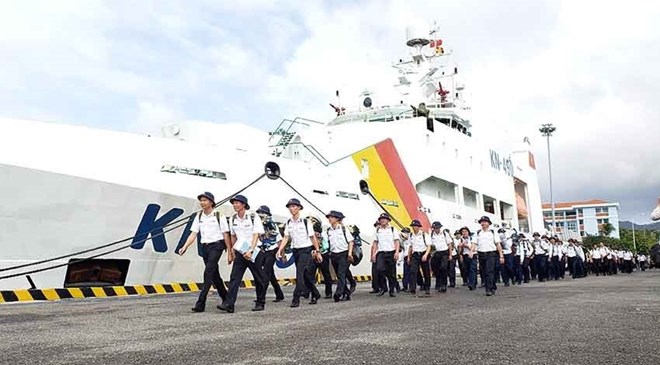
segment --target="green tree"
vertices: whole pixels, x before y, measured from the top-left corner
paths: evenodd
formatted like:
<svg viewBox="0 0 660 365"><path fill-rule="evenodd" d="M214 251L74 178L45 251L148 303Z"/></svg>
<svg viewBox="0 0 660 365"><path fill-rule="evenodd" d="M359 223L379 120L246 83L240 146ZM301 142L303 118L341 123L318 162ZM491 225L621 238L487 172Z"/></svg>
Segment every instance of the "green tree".
<svg viewBox="0 0 660 365"><path fill-rule="evenodd" d="M618 248L623 245L622 241L619 239L607 236L600 235L594 236L589 235L583 238L583 245L588 248L592 248L594 245L598 245L601 243L611 248Z"/></svg>
<svg viewBox="0 0 660 365"><path fill-rule="evenodd" d="M600 230L601 235L604 236L610 236L611 233L615 231L615 229L614 227L610 222L603 224L601 229Z"/></svg>
<svg viewBox="0 0 660 365"><path fill-rule="evenodd" d="M634 251L635 245L638 252L642 252L648 254L649 250L654 244L658 242L660 236L660 232L651 230L635 230L635 239L633 242L633 237L632 230L628 229L620 229L620 235L621 241L624 246L631 251Z"/></svg>

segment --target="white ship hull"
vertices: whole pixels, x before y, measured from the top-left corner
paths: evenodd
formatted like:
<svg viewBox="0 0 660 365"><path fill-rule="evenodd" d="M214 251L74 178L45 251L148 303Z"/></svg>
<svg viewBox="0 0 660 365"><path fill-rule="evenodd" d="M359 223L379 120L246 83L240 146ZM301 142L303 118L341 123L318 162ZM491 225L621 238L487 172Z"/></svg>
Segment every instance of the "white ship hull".
<svg viewBox="0 0 660 365"><path fill-rule="evenodd" d="M489 214L479 207L469 206L458 191L464 186L515 206L514 178L483 164L488 152L473 152L473 166L464 166L464 161L447 152L456 150L449 142L465 143L459 151L474 150L474 142L436 133L416 142L417 133L403 133L416 127L408 121L390 123L376 131L361 131L359 125L346 133L342 144L317 142L316 149L332 163L327 166L314 158L293 159L273 156L263 147L238 147L246 141L265 139L264 135L246 133L229 136L221 132L216 135L227 142L215 146L72 126L16 120L0 120L3 132L0 136L0 269L84 250L135 235L140 224L154 223L144 214L158 209L156 220L174 209L172 220L184 217L199 209L195 197L200 191L212 191L219 200L241 189L263 173L265 162L276 161L281 168L281 176L304 196L300 197L281 181L264 178L244 192L253 208L263 204L269 206L278 220L283 221L287 213L285 203L290 197L307 198L324 211L341 210L347 216L346 223L359 225L367 242L372 239L372 225L381 208L367 196L360 194L359 181L365 178L378 200L394 203L385 208L405 226L411 218L422 219L427 227L432 220L439 220L452 231L464 225L475 227L478 216L488 215L498 224L502 222L501 214ZM182 227L146 243L143 247L131 247L100 258L129 260L124 285L202 281L203 264L194 249L181 258L173 252L189 233ZM525 230L542 229L541 204L534 171L516 164L517 172L528 184L524 192L530 215ZM415 192L425 188L419 183L430 176L457 182L467 179L467 183L456 187L456 202ZM66 267L30 274L37 288L63 287L67 272ZM224 173L227 180L160 171L164 165L206 169ZM30 287L24 274L13 278L0 280L0 290ZM68 258L21 269L0 272L0 276L17 274L68 262ZM371 264L367 258L351 271L355 275L371 275ZM293 269L289 266L275 270L279 278L295 277ZM322 217L321 213L303 200L304 213ZM222 257L220 274L228 281L230 268ZM514 214L505 221L519 227L518 217ZM101 250L71 258L84 258L106 250ZM220 209L229 214L232 209L226 204ZM109 249L134 242L130 240Z"/></svg>

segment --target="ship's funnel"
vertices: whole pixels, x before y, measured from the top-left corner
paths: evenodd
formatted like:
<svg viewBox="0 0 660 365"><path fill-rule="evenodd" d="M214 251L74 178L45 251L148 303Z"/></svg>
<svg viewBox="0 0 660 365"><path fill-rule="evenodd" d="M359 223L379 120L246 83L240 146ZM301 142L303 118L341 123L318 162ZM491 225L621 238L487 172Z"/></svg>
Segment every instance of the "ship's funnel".
<svg viewBox="0 0 660 365"><path fill-rule="evenodd" d="M281 170L278 164L274 162L267 162L265 166L265 174L269 179L276 180L280 177Z"/></svg>
<svg viewBox="0 0 660 365"><path fill-rule="evenodd" d="M369 189L368 183L364 180L360 180L359 184L360 188L360 191L365 195L369 194L370 190Z"/></svg>

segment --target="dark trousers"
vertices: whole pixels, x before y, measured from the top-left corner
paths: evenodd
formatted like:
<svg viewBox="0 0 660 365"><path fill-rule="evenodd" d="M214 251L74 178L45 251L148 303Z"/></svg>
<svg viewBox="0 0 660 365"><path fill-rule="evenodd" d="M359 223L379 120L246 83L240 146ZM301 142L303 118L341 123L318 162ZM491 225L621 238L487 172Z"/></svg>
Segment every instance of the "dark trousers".
<svg viewBox="0 0 660 365"><path fill-rule="evenodd" d="M593 258L592 261L592 265L593 271L598 277L602 272L602 270L601 259L597 258Z"/></svg>
<svg viewBox="0 0 660 365"><path fill-rule="evenodd" d="M311 292L313 296L320 297L319 291L317 289L315 283L316 279L315 278L316 266L314 263L311 255L312 247L308 247L302 248L293 249L293 254L295 258L296 272L296 285L293 296L293 301L299 301L300 297L306 292Z"/></svg>
<svg viewBox="0 0 660 365"><path fill-rule="evenodd" d="M560 267L559 261L560 261L558 256L552 256L551 259L551 265L550 269L551 273L551 279L558 280L560 275L559 274L559 265Z"/></svg>
<svg viewBox="0 0 660 365"><path fill-rule="evenodd" d="M535 261L537 273L537 277L539 281L545 281L547 278L547 270L548 256L546 255L536 255L535 257Z"/></svg>
<svg viewBox="0 0 660 365"><path fill-rule="evenodd" d="M462 283L463 285L467 285L468 281L468 272L466 267L463 258L464 255L460 255L459 257L458 255L458 260L460 275L462 279Z"/></svg>
<svg viewBox="0 0 660 365"><path fill-rule="evenodd" d="M423 262L422 259L424 253L417 252L413 252L410 262L410 272L416 279L420 269L421 268L423 279L423 285L421 285L421 290L429 291L431 282L429 262ZM413 280L409 283L411 292L415 292L417 285L417 280Z"/></svg>
<svg viewBox="0 0 660 365"><path fill-rule="evenodd" d="M256 264L262 267L265 275L266 285L266 291L269 282L273 288L277 299L283 299L284 295L278 280L276 276L274 271L274 267L276 260L276 254L277 250L264 251L262 250L259 254L255 260Z"/></svg>
<svg viewBox="0 0 660 365"><path fill-rule="evenodd" d="M525 257L522 263L523 282L528 283L530 280L530 270L532 265L532 261L534 261L529 257Z"/></svg>
<svg viewBox="0 0 660 365"><path fill-rule="evenodd" d="M373 291L380 291L380 280L377 263L377 259L376 262L372 262L372 287Z"/></svg>
<svg viewBox="0 0 660 365"><path fill-rule="evenodd" d="M515 279L514 262L514 258L513 254L505 254L504 257L505 260L504 265L501 265L502 273L502 279L505 284L509 284L510 280L512 283Z"/></svg>
<svg viewBox="0 0 660 365"><path fill-rule="evenodd" d="M573 258L572 262L572 266L571 270L573 278L577 278L585 276L584 275L584 270L583 263L582 259L578 256L577 256ZM569 262L571 262L570 259L569 257Z"/></svg>
<svg viewBox="0 0 660 365"><path fill-rule="evenodd" d="M381 291L388 291L388 282L389 284L389 292L392 293L395 291L397 285L396 272L396 263L394 259L394 251L382 251L377 253L377 269L380 281L379 286Z"/></svg>
<svg viewBox="0 0 660 365"><path fill-rule="evenodd" d="M195 307L204 309L206 304L208 293L212 285L214 286L223 302L227 299L227 292L223 280L220 275L218 264L223 252L226 248L224 241L216 242L204 245L203 259L205 264L204 277L204 282Z"/></svg>
<svg viewBox="0 0 660 365"><path fill-rule="evenodd" d="M464 254L463 259L464 265L467 272L467 283L470 288L475 289L477 285L477 264L478 260L476 255L470 258L468 254Z"/></svg>
<svg viewBox="0 0 660 365"><path fill-rule="evenodd" d="M567 258L568 264L569 275L573 276L575 275L573 270L574 266L574 262L576 258L577 257L569 257Z"/></svg>
<svg viewBox="0 0 660 365"><path fill-rule="evenodd" d="M323 261L317 265L319 268L323 277L323 281L325 286L325 295L328 296L332 295L332 286L333 282L332 277L330 271L331 260L331 256L330 252L326 252L326 253L322 255Z"/></svg>
<svg viewBox="0 0 660 365"><path fill-rule="evenodd" d="M447 275L448 273L449 284L452 288L456 286L456 262L458 261L458 257L456 256L452 256L454 257L448 257L448 268Z"/></svg>
<svg viewBox="0 0 660 365"><path fill-rule="evenodd" d="M249 269L254 279L256 291L256 303L263 305L265 304L265 297L267 285L266 275L262 266L257 264L255 258L255 262L245 259L241 253L237 251L234 251L235 258L233 264L231 272L229 290L226 302L227 307L233 307L236 301L239 289L243 279L246 270ZM258 255L262 255L264 253L259 251Z"/></svg>
<svg viewBox="0 0 660 365"><path fill-rule="evenodd" d="M529 259L529 267L530 271L531 279L536 280L538 277L538 271L539 273L536 256L533 256L535 257Z"/></svg>
<svg viewBox="0 0 660 365"><path fill-rule="evenodd" d="M357 283L350 269L350 262L347 271L347 281L349 285L349 288L355 288L357 285Z"/></svg>
<svg viewBox="0 0 660 365"><path fill-rule="evenodd" d="M411 279L413 279L411 273L410 266L410 262L409 264L408 260L404 260L403 265L403 274L402 285L404 290L408 290L409 287L413 287L413 285L411 285Z"/></svg>
<svg viewBox="0 0 660 365"><path fill-rule="evenodd" d="M523 280L523 275L522 264L520 258L520 256L514 254L513 259L513 269L515 277L516 278L511 280L515 280L517 284L521 284Z"/></svg>
<svg viewBox="0 0 660 365"><path fill-rule="evenodd" d="M436 278L435 289L446 289L447 285L448 267L448 249L443 251L436 251L433 255L431 259L431 267Z"/></svg>
<svg viewBox="0 0 660 365"><path fill-rule="evenodd" d="M344 295L351 295L347 283L347 279L348 269L350 265L348 259L348 251L337 253L332 253L330 254L332 265L337 276L337 286L335 292L334 297L338 298Z"/></svg>
<svg viewBox="0 0 660 365"><path fill-rule="evenodd" d="M498 255L496 251L489 252L479 252L479 261L481 270L485 272L485 288L486 292L493 292L496 290L495 277L495 265L498 260Z"/></svg>
<svg viewBox="0 0 660 365"><path fill-rule="evenodd" d="M624 266L625 272L631 274L633 270L633 264L632 260L624 260Z"/></svg>
<svg viewBox="0 0 660 365"><path fill-rule="evenodd" d="M559 261L558 273L559 273L560 278L564 279L566 268L566 257L562 257Z"/></svg>

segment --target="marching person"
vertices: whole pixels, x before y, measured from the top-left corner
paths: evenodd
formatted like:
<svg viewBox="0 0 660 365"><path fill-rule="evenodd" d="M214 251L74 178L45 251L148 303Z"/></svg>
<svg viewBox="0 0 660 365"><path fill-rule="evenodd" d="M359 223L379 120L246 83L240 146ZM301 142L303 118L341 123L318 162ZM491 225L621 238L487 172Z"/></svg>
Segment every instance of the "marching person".
<svg viewBox="0 0 660 365"><path fill-rule="evenodd" d="M463 260L463 255L460 247L459 246L460 241L462 235L458 229L454 234L454 243L455 241L454 249L456 256L457 254L457 259L459 267L459 270L462 281L462 286L468 286L468 273Z"/></svg>
<svg viewBox="0 0 660 365"><path fill-rule="evenodd" d="M284 295L278 280L275 274L274 268L276 264L276 257L277 249L282 239L282 237L277 226L272 220L272 215L268 206L260 206L256 212L260 217L262 221L265 233L260 236L262 254L257 256L256 263L262 266L264 270L266 282L272 286L275 293L275 300L272 302L280 302L284 300Z"/></svg>
<svg viewBox="0 0 660 365"><path fill-rule="evenodd" d="M498 236L490 227L492 223L489 217L484 216L479 219L479 221L481 228L475 235L472 242L477 246L477 250L479 257L479 265L481 269L485 271L485 289L487 297L495 294L496 287L495 282L495 264L499 257L500 264L504 264L504 257L502 251L501 243Z"/></svg>
<svg viewBox="0 0 660 365"><path fill-rule="evenodd" d="M574 267L574 262L577 255L577 252L576 247L572 238L571 238L566 242L568 242L568 246L566 252L566 254L568 265L569 274L573 277L575 278Z"/></svg>
<svg viewBox="0 0 660 365"><path fill-rule="evenodd" d="M376 229L374 235L373 250L371 250L376 253L372 256L372 261L376 262L380 285L380 291L378 296L383 296L388 290L388 281L389 283L389 296L394 298L397 284L396 273L396 263L399 258L400 242L398 230L390 225L391 219L388 213L382 213L378 219L379 225Z"/></svg>
<svg viewBox="0 0 660 365"><path fill-rule="evenodd" d="M401 229L400 235L401 241L404 248L405 255L404 256L403 268L402 291L406 292L411 289L416 287L417 277L413 277L410 267L411 262L409 257L407 254L410 250L411 245L410 234L411 233L410 228L406 227Z"/></svg>
<svg viewBox="0 0 660 365"><path fill-rule="evenodd" d="M349 301L351 293L347 283L347 277L350 265L353 261L353 253L354 241L353 237L340 222L344 217L343 213L336 211L330 211L326 216L331 226L324 232L329 246L329 249L332 265L337 276L337 286L333 297L335 302L344 301Z"/></svg>
<svg viewBox="0 0 660 365"><path fill-rule="evenodd" d="M195 241L198 233L201 235L200 241L203 248L203 258L205 266L204 275L204 281L197 301L195 305L192 309L193 312L204 312L208 293L212 285L215 286L222 301L224 303L227 298L227 291L225 287L224 282L220 275L218 264L223 252L227 247L225 242L229 242L229 229L226 218L218 212L214 213L215 202L214 195L209 192L204 192L197 197L202 210L193 221L188 238L184 245L179 249L178 253L181 257ZM231 253L228 253L228 262L232 263Z"/></svg>
<svg viewBox="0 0 660 365"><path fill-rule="evenodd" d="M451 236L449 229L445 229L444 231L452 240L452 244L448 256L448 269L447 271L449 283L449 288L456 288L456 265L458 261L458 256L454 241L454 237Z"/></svg>
<svg viewBox="0 0 660 365"><path fill-rule="evenodd" d="M574 259L573 272L573 278L581 278L586 276L585 268L585 264L586 257L583 248L577 240L573 240L576 255Z"/></svg>
<svg viewBox="0 0 660 365"><path fill-rule="evenodd" d="M230 278L229 290L226 302L217 307L232 314L234 311L234 307L237 297L246 269L249 269L255 282L256 294L256 298L255 305L252 311L263 311L265 307L265 299L267 284L267 276L261 263L256 263L256 258L260 255L266 255L257 246L259 242L259 236L265 233L263 224L258 214L247 212L250 208L247 198L242 195L237 195L229 201L233 206L235 213L230 217L231 248L233 252L232 258L234 259Z"/></svg>
<svg viewBox="0 0 660 365"><path fill-rule="evenodd" d="M377 252L376 247L372 244L370 254L370 260L372 264L371 267L371 274L372 279L371 281L372 289L369 293L371 294L380 293L380 279L376 259L375 259ZM373 225L375 230L380 225L378 219Z"/></svg>
<svg viewBox="0 0 660 365"><path fill-rule="evenodd" d="M638 260L641 271L645 271L646 270L646 266L647 258L645 254L641 253L638 256L637 260Z"/></svg>
<svg viewBox="0 0 660 365"><path fill-rule="evenodd" d="M459 240L459 248L463 256L464 267L467 272L467 285L470 291L475 290L477 286L477 266L478 262L476 245L472 244L471 233L468 227L462 227L460 230L461 237Z"/></svg>
<svg viewBox="0 0 660 365"><path fill-rule="evenodd" d="M633 257L632 253L628 250L625 250L623 254L624 267L624 271L630 275L633 271Z"/></svg>
<svg viewBox="0 0 660 365"><path fill-rule="evenodd" d="M534 258L534 251L530 242L523 233L519 233L519 246L522 251L521 254L522 283L529 283L531 278L530 271L531 266Z"/></svg>
<svg viewBox="0 0 660 365"><path fill-rule="evenodd" d="M426 238L426 233L421 229L422 225L419 220L414 219L411 223L412 232L410 235L410 245L407 252L408 260L410 263L410 271L414 277L415 280L410 280L410 293L414 295L416 293L417 281L416 279L421 267L423 278L423 285L420 289L425 291L426 294L430 294L430 285L431 281L430 274L429 259L431 248L431 240Z"/></svg>
<svg viewBox="0 0 660 365"><path fill-rule="evenodd" d="M296 271L296 285L293 296L291 307L299 307L301 297L306 289L311 292L311 299L310 304L316 304L321 297L319 292L315 285L315 270L312 270L314 259L318 262L322 261L322 257L319 251L319 244L316 238L311 222L307 219L302 219L299 214L303 207L299 200L294 198L289 200L286 206L289 210L292 216L287 222L285 226L285 234L280 244L277 254L277 258L282 258L285 246L290 241L295 259Z"/></svg>
<svg viewBox="0 0 660 365"><path fill-rule="evenodd" d="M513 246L513 240L511 236L507 232L503 227L498 230L500 240L502 247L502 251L504 258L504 262L501 267L502 271L502 278L505 287L510 286L509 282L514 285L516 283L514 267Z"/></svg>
<svg viewBox="0 0 660 365"><path fill-rule="evenodd" d="M316 272L320 270L323 279L325 290L325 299L329 299L332 298L332 288L333 282L330 270L330 258L331 256L328 239L322 235L322 224L317 218L309 217L312 221L316 239L319 243L319 249L322 259L318 264L314 261L311 263L318 268L314 270L316 278Z"/></svg>
<svg viewBox="0 0 660 365"><path fill-rule="evenodd" d="M450 235L446 232L442 230L442 225L439 221L432 222L431 242L435 249L436 250L431 259L431 264L436 280L435 288L437 292L447 292L447 279L449 267L449 253L453 248L453 241Z"/></svg>
<svg viewBox="0 0 660 365"><path fill-rule="evenodd" d="M548 255L550 248L548 243L545 239L541 239L539 233L535 232L533 235L533 240L532 244L534 251L535 262L537 274L538 282L545 282L547 278L547 271Z"/></svg>

